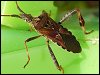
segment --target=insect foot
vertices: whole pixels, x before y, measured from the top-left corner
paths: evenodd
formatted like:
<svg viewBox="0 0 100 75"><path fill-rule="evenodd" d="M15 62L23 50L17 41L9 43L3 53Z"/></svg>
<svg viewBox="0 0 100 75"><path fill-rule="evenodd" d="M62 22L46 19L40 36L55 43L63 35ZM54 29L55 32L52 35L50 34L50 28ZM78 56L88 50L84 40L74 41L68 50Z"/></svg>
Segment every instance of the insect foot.
<svg viewBox="0 0 100 75"><path fill-rule="evenodd" d="M58 67L58 71L59 69L62 73L63 74L64 74L64 70L61 65Z"/></svg>

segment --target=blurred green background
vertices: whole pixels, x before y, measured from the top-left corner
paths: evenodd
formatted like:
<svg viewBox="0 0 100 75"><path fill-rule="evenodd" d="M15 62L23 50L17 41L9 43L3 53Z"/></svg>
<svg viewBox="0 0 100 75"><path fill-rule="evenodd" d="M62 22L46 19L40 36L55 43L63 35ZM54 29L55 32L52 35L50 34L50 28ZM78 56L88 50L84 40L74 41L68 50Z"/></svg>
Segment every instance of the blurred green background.
<svg viewBox="0 0 100 75"><path fill-rule="evenodd" d="M94 32L88 35L85 35L79 25L78 19L76 15L71 16L68 21L65 21L62 25L73 33L73 35L75 35L77 39L80 43L82 48L82 52L78 54L75 54L62 49L61 47L52 42L50 42L50 45L60 65L64 68L65 72L65 74L87 74L85 73L92 74L98 74L99 72L99 2L97 1L53 1L18 1L18 3L21 9L25 12L33 15L34 16L38 16L41 14L42 10L46 10L49 14L51 10L51 17L58 23L62 16L63 17L65 13L76 8L79 8L85 20L85 26L87 31L94 30ZM24 42L27 38L38 35L38 33L33 30L32 32L29 31L29 27L27 23L22 20L16 18L6 17L1 17L1 73L4 74L58 74L62 73L58 70L56 68L51 57L47 47L45 38L43 37L41 37L35 40L28 43L27 43L31 60L30 61L30 62L25 69L23 67L27 60L26 50L24 44ZM1 1L1 14L20 14L16 7L16 5L14 1Z"/></svg>

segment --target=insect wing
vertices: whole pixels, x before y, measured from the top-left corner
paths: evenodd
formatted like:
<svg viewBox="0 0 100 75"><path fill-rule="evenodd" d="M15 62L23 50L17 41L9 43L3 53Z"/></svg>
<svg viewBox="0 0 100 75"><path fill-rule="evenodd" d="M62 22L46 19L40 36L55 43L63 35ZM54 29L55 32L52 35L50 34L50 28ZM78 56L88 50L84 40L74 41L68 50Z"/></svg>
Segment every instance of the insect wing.
<svg viewBox="0 0 100 75"><path fill-rule="evenodd" d="M68 51L72 51L74 53L80 53L81 52L81 48L79 43L76 39L75 36L71 35L63 34L60 33L61 36Z"/></svg>

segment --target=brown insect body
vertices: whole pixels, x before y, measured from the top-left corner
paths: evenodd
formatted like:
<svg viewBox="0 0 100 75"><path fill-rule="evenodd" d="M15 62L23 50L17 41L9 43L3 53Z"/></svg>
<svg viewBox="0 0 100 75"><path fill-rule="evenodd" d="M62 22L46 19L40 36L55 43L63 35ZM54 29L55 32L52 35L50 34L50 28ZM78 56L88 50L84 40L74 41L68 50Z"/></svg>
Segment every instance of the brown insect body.
<svg viewBox="0 0 100 75"><path fill-rule="evenodd" d="M37 23L37 25L35 20L35 24L33 24L35 28L38 32L42 34L53 41L54 42L55 42L60 46L65 49L69 51L71 51L75 53L77 53L81 52L81 48L79 43L76 39L75 36L71 35L73 34L65 28L63 28L60 24L56 23L53 19L52 20L44 10L42 13L38 18L40 19Z"/></svg>
<svg viewBox="0 0 100 75"><path fill-rule="evenodd" d="M2 15L0 16L5 16L14 17L22 19L27 22L31 24L31 28L33 28L34 27L37 31L38 33L39 31L40 35L28 38L29 39L26 39L24 43L26 48L26 52L28 57L28 61L27 62L24 66L24 69L29 62L30 60L29 52L28 54L28 48L26 44L26 43L31 41L42 36L46 37L47 41L46 40L50 54L58 70L62 71L63 74L64 72L64 70L61 65L60 66L49 44L49 39L50 39L54 42L56 43L64 49L66 49L68 51L72 51L74 53L80 53L82 49L81 48L81 47L79 43L76 39L74 35L71 35L73 34L69 31L68 30L67 28L63 28L63 26L61 24L72 15L76 13L78 14L79 22L81 27L85 34L88 34L92 32L93 30L89 32L86 32L84 25L84 23L85 23L83 18L79 10L80 9L76 9L66 14L65 15L61 20L57 23L51 18L50 17L48 13L47 13L43 10L41 15L37 17L33 17L31 14L27 14L21 10L17 3L17 2L16 0L16 5L18 10L19 10L21 14L19 15L14 14L12 15Z"/></svg>

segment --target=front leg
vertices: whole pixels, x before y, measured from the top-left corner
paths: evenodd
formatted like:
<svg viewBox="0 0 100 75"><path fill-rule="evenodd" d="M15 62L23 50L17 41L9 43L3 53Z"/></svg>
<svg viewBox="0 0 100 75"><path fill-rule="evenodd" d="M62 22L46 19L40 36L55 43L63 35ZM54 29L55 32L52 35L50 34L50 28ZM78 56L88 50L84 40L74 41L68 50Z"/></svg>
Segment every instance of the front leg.
<svg viewBox="0 0 100 75"><path fill-rule="evenodd" d="M49 40L47 40L47 43L49 51L53 60L55 65L56 65L57 69L60 70L64 75L64 71L62 67L61 68L61 64L60 66L51 48L49 44Z"/></svg>
<svg viewBox="0 0 100 75"><path fill-rule="evenodd" d="M26 67L30 60L30 57L28 52L28 48L26 44L26 43L31 41L40 37L42 35L40 35L26 39L24 43L26 48L26 52L28 57L28 61L27 62L24 66L24 69Z"/></svg>

